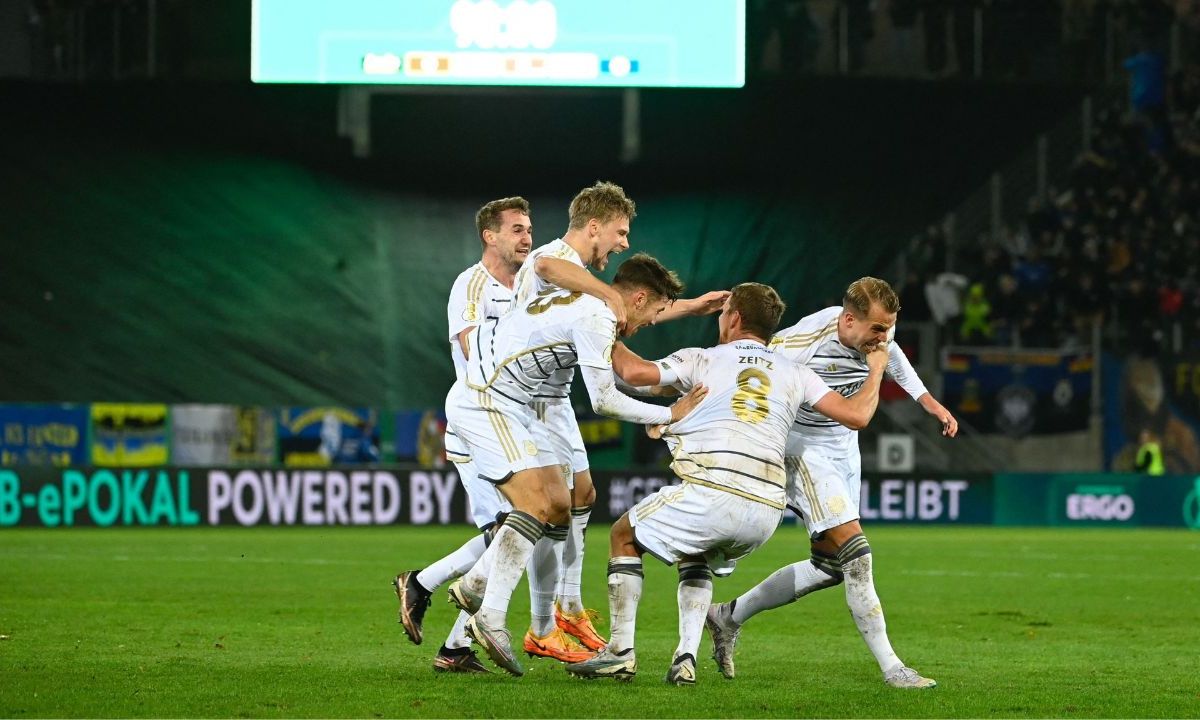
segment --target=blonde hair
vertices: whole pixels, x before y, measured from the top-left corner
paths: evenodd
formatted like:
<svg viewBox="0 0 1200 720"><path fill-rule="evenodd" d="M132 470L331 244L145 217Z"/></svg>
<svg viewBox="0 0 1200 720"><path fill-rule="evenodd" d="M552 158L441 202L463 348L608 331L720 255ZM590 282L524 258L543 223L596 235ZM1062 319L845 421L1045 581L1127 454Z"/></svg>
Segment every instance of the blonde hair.
<svg viewBox="0 0 1200 720"><path fill-rule="evenodd" d="M594 217L601 223L606 223L618 217L624 217L631 220L636 216L636 206L633 200L627 197L622 187L610 182L598 181L595 185L581 190L572 200L569 207L569 229L581 229Z"/></svg>
<svg viewBox="0 0 1200 720"><path fill-rule="evenodd" d="M732 290L730 298L730 309L737 311L741 318L742 328L765 342L769 342L779 324L786 307L785 303L773 287L761 283L750 282L737 285Z"/></svg>
<svg viewBox="0 0 1200 720"><path fill-rule="evenodd" d="M869 276L865 276L851 283L846 290L843 302L844 308L851 311L858 317L865 317L869 314L872 303L878 303L886 313L897 313L900 309L899 299L892 287L886 281Z"/></svg>
<svg viewBox="0 0 1200 720"><path fill-rule="evenodd" d="M491 201L482 206L477 212L476 217L477 232L481 242L486 248L486 243L483 239L483 231L488 230L495 232L500 232L503 212L507 210L517 210L526 216L530 215L530 206L527 200L519 196L515 196Z"/></svg>

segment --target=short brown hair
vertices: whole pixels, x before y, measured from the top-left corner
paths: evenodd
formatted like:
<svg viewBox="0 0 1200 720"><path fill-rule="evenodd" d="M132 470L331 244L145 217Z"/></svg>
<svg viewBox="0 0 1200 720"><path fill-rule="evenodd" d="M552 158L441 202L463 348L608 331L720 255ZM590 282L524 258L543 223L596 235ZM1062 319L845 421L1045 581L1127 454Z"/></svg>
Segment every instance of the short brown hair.
<svg viewBox="0 0 1200 720"><path fill-rule="evenodd" d="M636 287L645 289L667 300L675 300L683 290L684 285L675 272L667 269L653 257L645 253L637 253L619 266L613 281L614 286Z"/></svg>
<svg viewBox="0 0 1200 720"><path fill-rule="evenodd" d="M786 305L774 288L761 283L747 282L735 286L732 290L730 298L730 309L737 311L740 315L743 329L766 342L770 341L786 309Z"/></svg>
<svg viewBox="0 0 1200 720"><path fill-rule="evenodd" d="M900 309L899 299L892 287L885 281L874 277L866 276L853 282L848 286L843 301L844 308L853 311L857 317L865 317L869 314L872 303L877 303L888 313L898 313Z"/></svg>
<svg viewBox="0 0 1200 720"><path fill-rule="evenodd" d="M507 210L517 210L526 216L530 215L530 206L527 200L519 196L514 196L491 201L482 206L476 214L476 223L478 235L481 242L486 246L483 237L483 231L488 230L500 232L502 213Z"/></svg>
<svg viewBox="0 0 1200 720"><path fill-rule="evenodd" d="M622 187L610 182L598 181L595 185L581 190L572 200L569 207L569 229L581 229L593 218L605 224L617 217L624 217L631 220L636 216L636 206L633 200L627 197Z"/></svg>

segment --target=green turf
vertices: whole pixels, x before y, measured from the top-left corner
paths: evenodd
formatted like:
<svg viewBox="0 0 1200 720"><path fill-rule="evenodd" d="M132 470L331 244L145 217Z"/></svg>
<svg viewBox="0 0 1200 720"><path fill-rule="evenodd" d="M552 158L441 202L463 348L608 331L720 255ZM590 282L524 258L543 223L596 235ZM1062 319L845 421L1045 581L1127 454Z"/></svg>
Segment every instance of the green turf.
<svg viewBox="0 0 1200 720"><path fill-rule="evenodd" d="M443 676L432 673L429 662L454 616L439 592L427 617L425 646L410 645L397 624L390 575L428 562L470 536L466 528L393 528L382 529L4 530L0 536L0 716L329 717L756 717L1200 717L1200 615L1200 534L1177 531L1060 530L878 527L870 530L878 584L894 645L903 659L941 684L933 692L886 689L846 610L840 587L755 618L742 632L736 681L723 681L708 658L709 640L703 640L698 686L678 689L661 682L676 641L675 571L649 561L637 639L640 674L632 685L570 679L553 661L529 661L525 678ZM730 578L716 581L716 599L725 601L803 552L803 534L786 526ZM604 611L605 528L595 527L590 534L584 596ZM512 608L512 625L523 631L529 603L523 583Z"/></svg>

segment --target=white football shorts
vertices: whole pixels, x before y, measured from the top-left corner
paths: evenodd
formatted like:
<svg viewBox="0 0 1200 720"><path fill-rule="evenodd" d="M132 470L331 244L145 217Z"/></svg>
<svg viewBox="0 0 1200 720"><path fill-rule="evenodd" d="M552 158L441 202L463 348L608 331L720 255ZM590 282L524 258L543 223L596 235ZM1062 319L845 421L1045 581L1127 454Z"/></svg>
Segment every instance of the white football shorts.
<svg viewBox="0 0 1200 720"><path fill-rule="evenodd" d="M818 442L799 438L795 435L789 435L785 459L787 474L787 504L803 521L811 538L815 538L825 530L859 519L861 484L861 460L857 443L857 433L852 433L838 438L822 439Z"/></svg>
<svg viewBox="0 0 1200 720"><path fill-rule="evenodd" d="M531 408L498 399L487 393L470 389L461 383L455 383L446 399L447 428L464 444L475 466L477 477L496 485L506 482L514 473L539 467L564 465L565 461L558 459L547 427L537 420Z"/></svg>
<svg viewBox="0 0 1200 720"><path fill-rule="evenodd" d="M641 501L627 512L637 544L664 563L674 564L686 557L703 557L714 574L721 577L731 574L737 562L769 539L782 520L782 510L726 492L698 484L685 482L681 485L665 486Z"/></svg>

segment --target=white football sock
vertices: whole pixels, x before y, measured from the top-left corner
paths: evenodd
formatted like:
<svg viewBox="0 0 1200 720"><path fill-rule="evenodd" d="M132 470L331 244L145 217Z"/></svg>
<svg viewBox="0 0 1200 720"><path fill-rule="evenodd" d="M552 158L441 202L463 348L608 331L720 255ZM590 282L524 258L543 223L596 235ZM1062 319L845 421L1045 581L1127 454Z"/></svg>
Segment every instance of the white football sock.
<svg viewBox="0 0 1200 720"><path fill-rule="evenodd" d="M470 615L465 612L460 610L455 623L445 642L445 647L449 649L456 649L470 647L471 640L465 631L465 624Z"/></svg>
<svg viewBox="0 0 1200 720"><path fill-rule="evenodd" d="M740 625L756 614L793 602L813 591L836 585L840 580L816 568L809 559L780 569L735 600L731 618Z"/></svg>
<svg viewBox="0 0 1200 720"><path fill-rule="evenodd" d="M886 625L881 605L873 583L872 556L864 536L858 535L849 540L838 552L845 578L847 603L855 623L882 671L886 672L903 664L894 652L886 633Z"/></svg>
<svg viewBox="0 0 1200 720"><path fill-rule="evenodd" d="M483 618L494 627L502 627L505 623L509 602L537 542L544 532L543 524L528 514L514 510L508 516L503 526L496 534L489 549L494 551L492 570L487 577L487 584L482 603Z"/></svg>
<svg viewBox="0 0 1200 720"><path fill-rule="evenodd" d="M712 574L705 562L688 561L679 563L679 581L677 595L679 615L679 643L673 657L689 654L695 659L700 643L708 608L711 603L713 591Z"/></svg>
<svg viewBox="0 0 1200 720"><path fill-rule="evenodd" d="M453 552L429 565L418 573L416 578L420 585L431 592L435 591L441 584L459 577L465 573L475 564L486 549L486 541L482 534L477 534Z"/></svg>
<svg viewBox="0 0 1200 720"><path fill-rule="evenodd" d="M554 537L566 533L566 526L551 526L546 529L547 534L537 542L529 559L528 566L528 582L530 595L531 617L531 630L535 636L544 637L552 632L556 626L554 618L554 603L560 571L558 551L565 542Z"/></svg>
<svg viewBox="0 0 1200 720"><path fill-rule="evenodd" d="M616 653L633 647L637 609L642 592L643 580L643 570L641 558L636 557L618 557L610 559L608 566L608 582L611 637L607 647Z"/></svg>
<svg viewBox="0 0 1200 720"><path fill-rule="evenodd" d="M559 605L564 612L575 615L582 613L585 609L581 597L581 580L583 569L586 530L590 517L591 505L583 507L576 507L571 509L570 531L563 548L563 573L558 592Z"/></svg>

